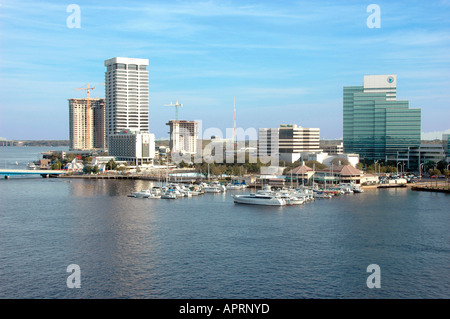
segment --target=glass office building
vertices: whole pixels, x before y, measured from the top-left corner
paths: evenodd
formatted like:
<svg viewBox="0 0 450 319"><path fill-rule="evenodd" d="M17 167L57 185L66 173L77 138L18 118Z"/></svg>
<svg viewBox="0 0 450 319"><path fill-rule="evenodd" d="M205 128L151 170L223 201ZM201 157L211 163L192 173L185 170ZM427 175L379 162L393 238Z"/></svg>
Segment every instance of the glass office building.
<svg viewBox="0 0 450 319"><path fill-rule="evenodd" d="M421 137L421 108L410 109L408 101L400 101L396 99L396 85L397 79L396 75L370 75L364 77L363 86L351 86L343 88L343 134L344 152L359 154L361 159L386 161L390 160L397 161L399 153L420 145Z"/></svg>

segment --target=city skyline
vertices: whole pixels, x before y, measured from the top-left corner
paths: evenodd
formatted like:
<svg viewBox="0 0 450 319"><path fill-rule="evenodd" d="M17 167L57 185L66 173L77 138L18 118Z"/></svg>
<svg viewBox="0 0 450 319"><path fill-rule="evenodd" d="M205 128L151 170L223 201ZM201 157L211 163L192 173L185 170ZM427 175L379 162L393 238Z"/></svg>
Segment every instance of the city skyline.
<svg viewBox="0 0 450 319"><path fill-rule="evenodd" d="M224 132L233 126L233 100L235 96L237 127L277 127L282 123L296 123L304 127L319 127L322 139L342 139L342 102L343 86L362 85L362 76L374 74L397 74L399 81L397 96L399 100L409 100L411 107L422 108L422 139L433 136L440 138L444 132L450 132L448 123L449 111L450 22L447 17L450 10L450 1L433 1L425 4L408 1L395 2L377 1L380 10L381 28L369 28L367 24L369 2L351 1L337 5L333 1L273 3L268 2L160 1L148 3L133 1L124 5L117 1L94 5L84 1L78 1L81 21L79 28L69 28L67 20L71 14L67 5L38 1L1 1L0 14L2 44L0 66L0 136L10 139L69 139L67 99L86 97L84 92L73 90L89 83L97 88L90 93L92 98L105 98L105 87L97 84L104 82L105 60L116 57L149 59L149 130L159 139L169 137L165 123L174 118L175 109L164 105L176 100L184 105L179 111L179 119L193 121L202 120L202 128L217 127Z"/></svg>

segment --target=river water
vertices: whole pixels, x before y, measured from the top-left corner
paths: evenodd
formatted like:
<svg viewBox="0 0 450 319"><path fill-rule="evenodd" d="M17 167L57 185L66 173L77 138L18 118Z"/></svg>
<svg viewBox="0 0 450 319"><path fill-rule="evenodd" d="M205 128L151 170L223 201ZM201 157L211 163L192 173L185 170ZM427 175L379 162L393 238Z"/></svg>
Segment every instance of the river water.
<svg viewBox="0 0 450 319"><path fill-rule="evenodd" d="M152 186L150 181L49 179L38 177L13 177L0 180L0 298L149 298L153 299L240 298L294 299L301 298L450 298L450 196L442 193L414 192L407 189L368 190L364 193L344 195L332 199L318 200L298 206L274 207L248 206L233 203L231 194L238 191L173 200L128 198L126 194ZM15 168L39 157L39 153L53 148L21 147L0 147L0 166ZM72 275L66 268L73 264L79 265L81 288L67 288L67 278ZM378 264L380 288L369 288L367 266Z"/></svg>

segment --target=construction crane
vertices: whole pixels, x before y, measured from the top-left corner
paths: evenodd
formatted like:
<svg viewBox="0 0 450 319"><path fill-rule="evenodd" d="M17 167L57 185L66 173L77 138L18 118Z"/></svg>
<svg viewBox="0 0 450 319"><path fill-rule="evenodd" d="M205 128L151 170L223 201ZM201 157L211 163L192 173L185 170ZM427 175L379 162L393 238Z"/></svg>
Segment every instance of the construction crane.
<svg viewBox="0 0 450 319"><path fill-rule="evenodd" d="M166 104L163 106L175 106L175 116L176 114L175 120L178 120L178 107L182 107L184 105L179 103L178 104L178 99L174 105L172 102L170 104Z"/></svg>
<svg viewBox="0 0 450 319"><path fill-rule="evenodd" d="M91 146L92 133L93 125L90 125L91 121L90 102L90 92L96 88L94 87L90 87L89 83L88 82L87 87L80 88L76 88L73 90L85 90L87 91L86 114L86 124L87 122L86 129L86 142L87 148L93 148L93 143ZM104 85L104 83L100 83L99 85Z"/></svg>

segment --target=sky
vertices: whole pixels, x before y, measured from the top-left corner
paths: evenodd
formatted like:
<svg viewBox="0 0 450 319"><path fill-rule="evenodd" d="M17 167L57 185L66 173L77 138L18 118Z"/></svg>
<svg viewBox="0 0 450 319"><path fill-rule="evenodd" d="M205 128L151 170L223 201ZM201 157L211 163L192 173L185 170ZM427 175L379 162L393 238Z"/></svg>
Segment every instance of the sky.
<svg viewBox="0 0 450 319"><path fill-rule="evenodd" d="M443 132L450 132L450 0L366 1L249 1L245 0L201 1L24 1L0 0L0 137L18 140L69 139L69 119L68 98L86 98L86 92L74 89L94 85L91 97L104 97L104 60L115 57L149 58L149 130L159 139L168 137L167 120L175 118L175 108L163 106L177 100L184 105L178 112L179 119L202 121L202 129L215 128L226 136L226 128L233 128L233 104L235 99L237 128L247 129L263 127L277 127L281 124L295 124L305 127L320 128L322 139L342 139L343 86L361 86L365 74L397 74L397 99L409 101L410 108L422 108L422 138L440 138ZM374 11L366 10L373 3L380 9L378 20L372 20ZM74 20L75 11L67 10L72 3L80 8L79 20ZM380 22L379 27L369 28L368 20Z"/></svg>

